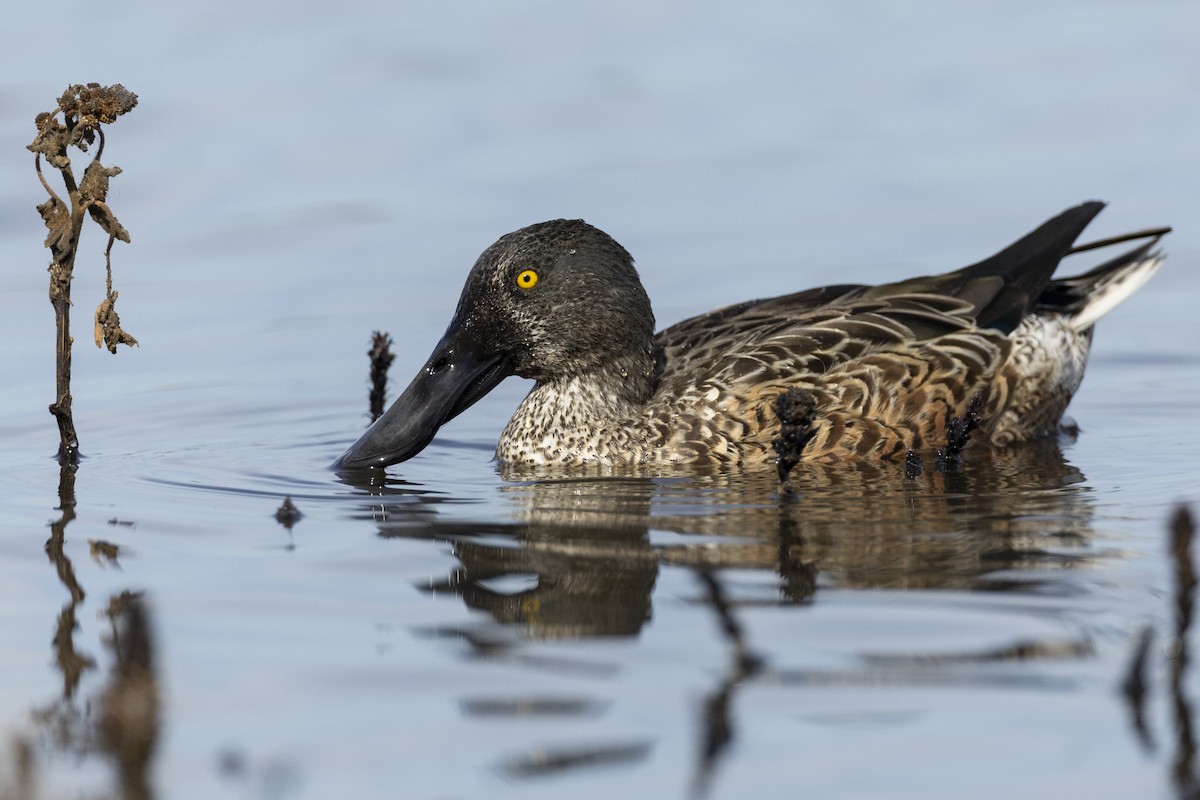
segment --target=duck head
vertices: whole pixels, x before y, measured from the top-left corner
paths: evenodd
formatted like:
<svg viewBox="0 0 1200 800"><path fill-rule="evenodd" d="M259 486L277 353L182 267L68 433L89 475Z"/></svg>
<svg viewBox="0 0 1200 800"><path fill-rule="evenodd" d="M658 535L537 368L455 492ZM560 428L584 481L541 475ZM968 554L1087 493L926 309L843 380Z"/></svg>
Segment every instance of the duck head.
<svg viewBox="0 0 1200 800"><path fill-rule="evenodd" d="M653 368L654 317L629 253L607 234L581 220L556 220L536 224L505 235L482 253L468 275L454 317L427 362L397 400L333 465L336 470L380 467L405 461L425 449L440 427L478 401L506 377L516 375L542 383L611 371L619 372L632 393L648 396Z"/></svg>

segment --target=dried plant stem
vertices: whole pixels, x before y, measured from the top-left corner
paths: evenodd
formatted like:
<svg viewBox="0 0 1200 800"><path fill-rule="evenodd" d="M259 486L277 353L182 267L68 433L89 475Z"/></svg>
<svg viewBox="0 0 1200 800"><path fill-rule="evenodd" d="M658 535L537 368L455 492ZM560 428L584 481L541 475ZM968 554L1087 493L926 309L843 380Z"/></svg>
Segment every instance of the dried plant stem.
<svg viewBox="0 0 1200 800"><path fill-rule="evenodd" d="M118 344L137 345L136 340L121 329L115 306L117 294L112 288L111 247L116 238L128 243L131 239L106 202L111 178L121 172L120 168L103 166L100 161L106 141L100 125L110 124L137 105L137 97L119 84L107 87L93 83L72 85L58 98L56 110L36 115L37 136L27 149L35 153L35 172L50 198L37 207L49 231L45 244L51 251L49 298L56 315L56 395L49 409L58 424L60 439L58 458L60 465L77 464L80 457L78 436L74 424L70 386L73 339L70 332L71 282L85 214L89 216L110 236L106 250L107 296L96 312L96 343L116 353ZM96 153L77 182L67 153L73 147L85 152L91 144L97 144ZM43 159L60 173L65 190L66 202L52 189L42 169Z"/></svg>
<svg viewBox="0 0 1200 800"><path fill-rule="evenodd" d="M49 267L50 279L49 297L56 316L56 399L48 408L55 418L60 432L60 443L57 457L60 464L77 464L79 457L79 443L73 419L70 381L72 362L72 339L70 332L71 285L77 247L84 219L84 209L78 198L78 189L69 168L61 170L70 198L70 217L67 244ZM39 177L46 186L41 170L40 157L34 160Z"/></svg>

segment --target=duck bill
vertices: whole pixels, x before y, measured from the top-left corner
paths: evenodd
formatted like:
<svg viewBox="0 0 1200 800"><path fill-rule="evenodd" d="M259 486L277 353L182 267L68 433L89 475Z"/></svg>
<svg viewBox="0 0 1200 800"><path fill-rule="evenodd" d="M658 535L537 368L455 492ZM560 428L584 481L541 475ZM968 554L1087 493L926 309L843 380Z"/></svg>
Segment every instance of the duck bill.
<svg viewBox="0 0 1200 800"><path fill-rule="evenodd" d="M514 373L506 357L486 352L468 328L460 326L456 320L436 347L430 358L402 394L334 464L333 469L346 470L386 466L404 461L416 455L428 445L440 427L475 403L505 378Z"/></svg>

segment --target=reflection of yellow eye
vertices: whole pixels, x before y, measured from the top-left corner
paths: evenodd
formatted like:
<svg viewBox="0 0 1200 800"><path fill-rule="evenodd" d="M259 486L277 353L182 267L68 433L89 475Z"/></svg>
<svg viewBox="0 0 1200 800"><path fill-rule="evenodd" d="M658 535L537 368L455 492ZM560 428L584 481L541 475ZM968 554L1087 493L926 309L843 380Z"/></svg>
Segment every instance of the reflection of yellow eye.
<svg viewBox="0 0 1200 800"><path fill-rule="evenodd" d="M519 287L526 290L531 289L538 283L539 277L538 273L530 268L522 271L517 275L516 282Z"/></svg>

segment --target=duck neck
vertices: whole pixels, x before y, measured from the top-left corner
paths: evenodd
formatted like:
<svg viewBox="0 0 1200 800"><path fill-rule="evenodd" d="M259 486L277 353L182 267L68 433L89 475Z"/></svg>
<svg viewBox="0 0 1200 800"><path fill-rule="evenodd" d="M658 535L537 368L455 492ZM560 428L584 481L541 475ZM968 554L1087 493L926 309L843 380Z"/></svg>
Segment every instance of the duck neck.
<svg viewBox="0 0 1200 800"><path fill-rule="evenodd" d="M657 386L660 370L656 354L648 348L647 352L622 355L607 361L597 369L538 383L525 401L545 409L554 406L569 408L571 418L599 421L616 420L634 415L649 401Z"/></svg>
<svg viewBox="0 0 1200 800"><path fill-rule="evenodd" d="M566 377L538 382L516 411L500 437L496 455L503 462L533 464L570 463L613 460L615 452L627 460L645 405L653 395L659 378L657 361L651 352L639 358L613 359L604 369L582 372Z"/></svg>
<svg viewBox="0 0 1200 800"><path fill-rule="evenodd" d="M655 353L648 348L643 352L632 353L619 356L606 363L599 369L575 376L559 385L562 389L567 382L589 393L592 399L590 404L595 408L598 416L620 417L628 415L645 405L654 393L658 383L660 370Z"/></svg>

